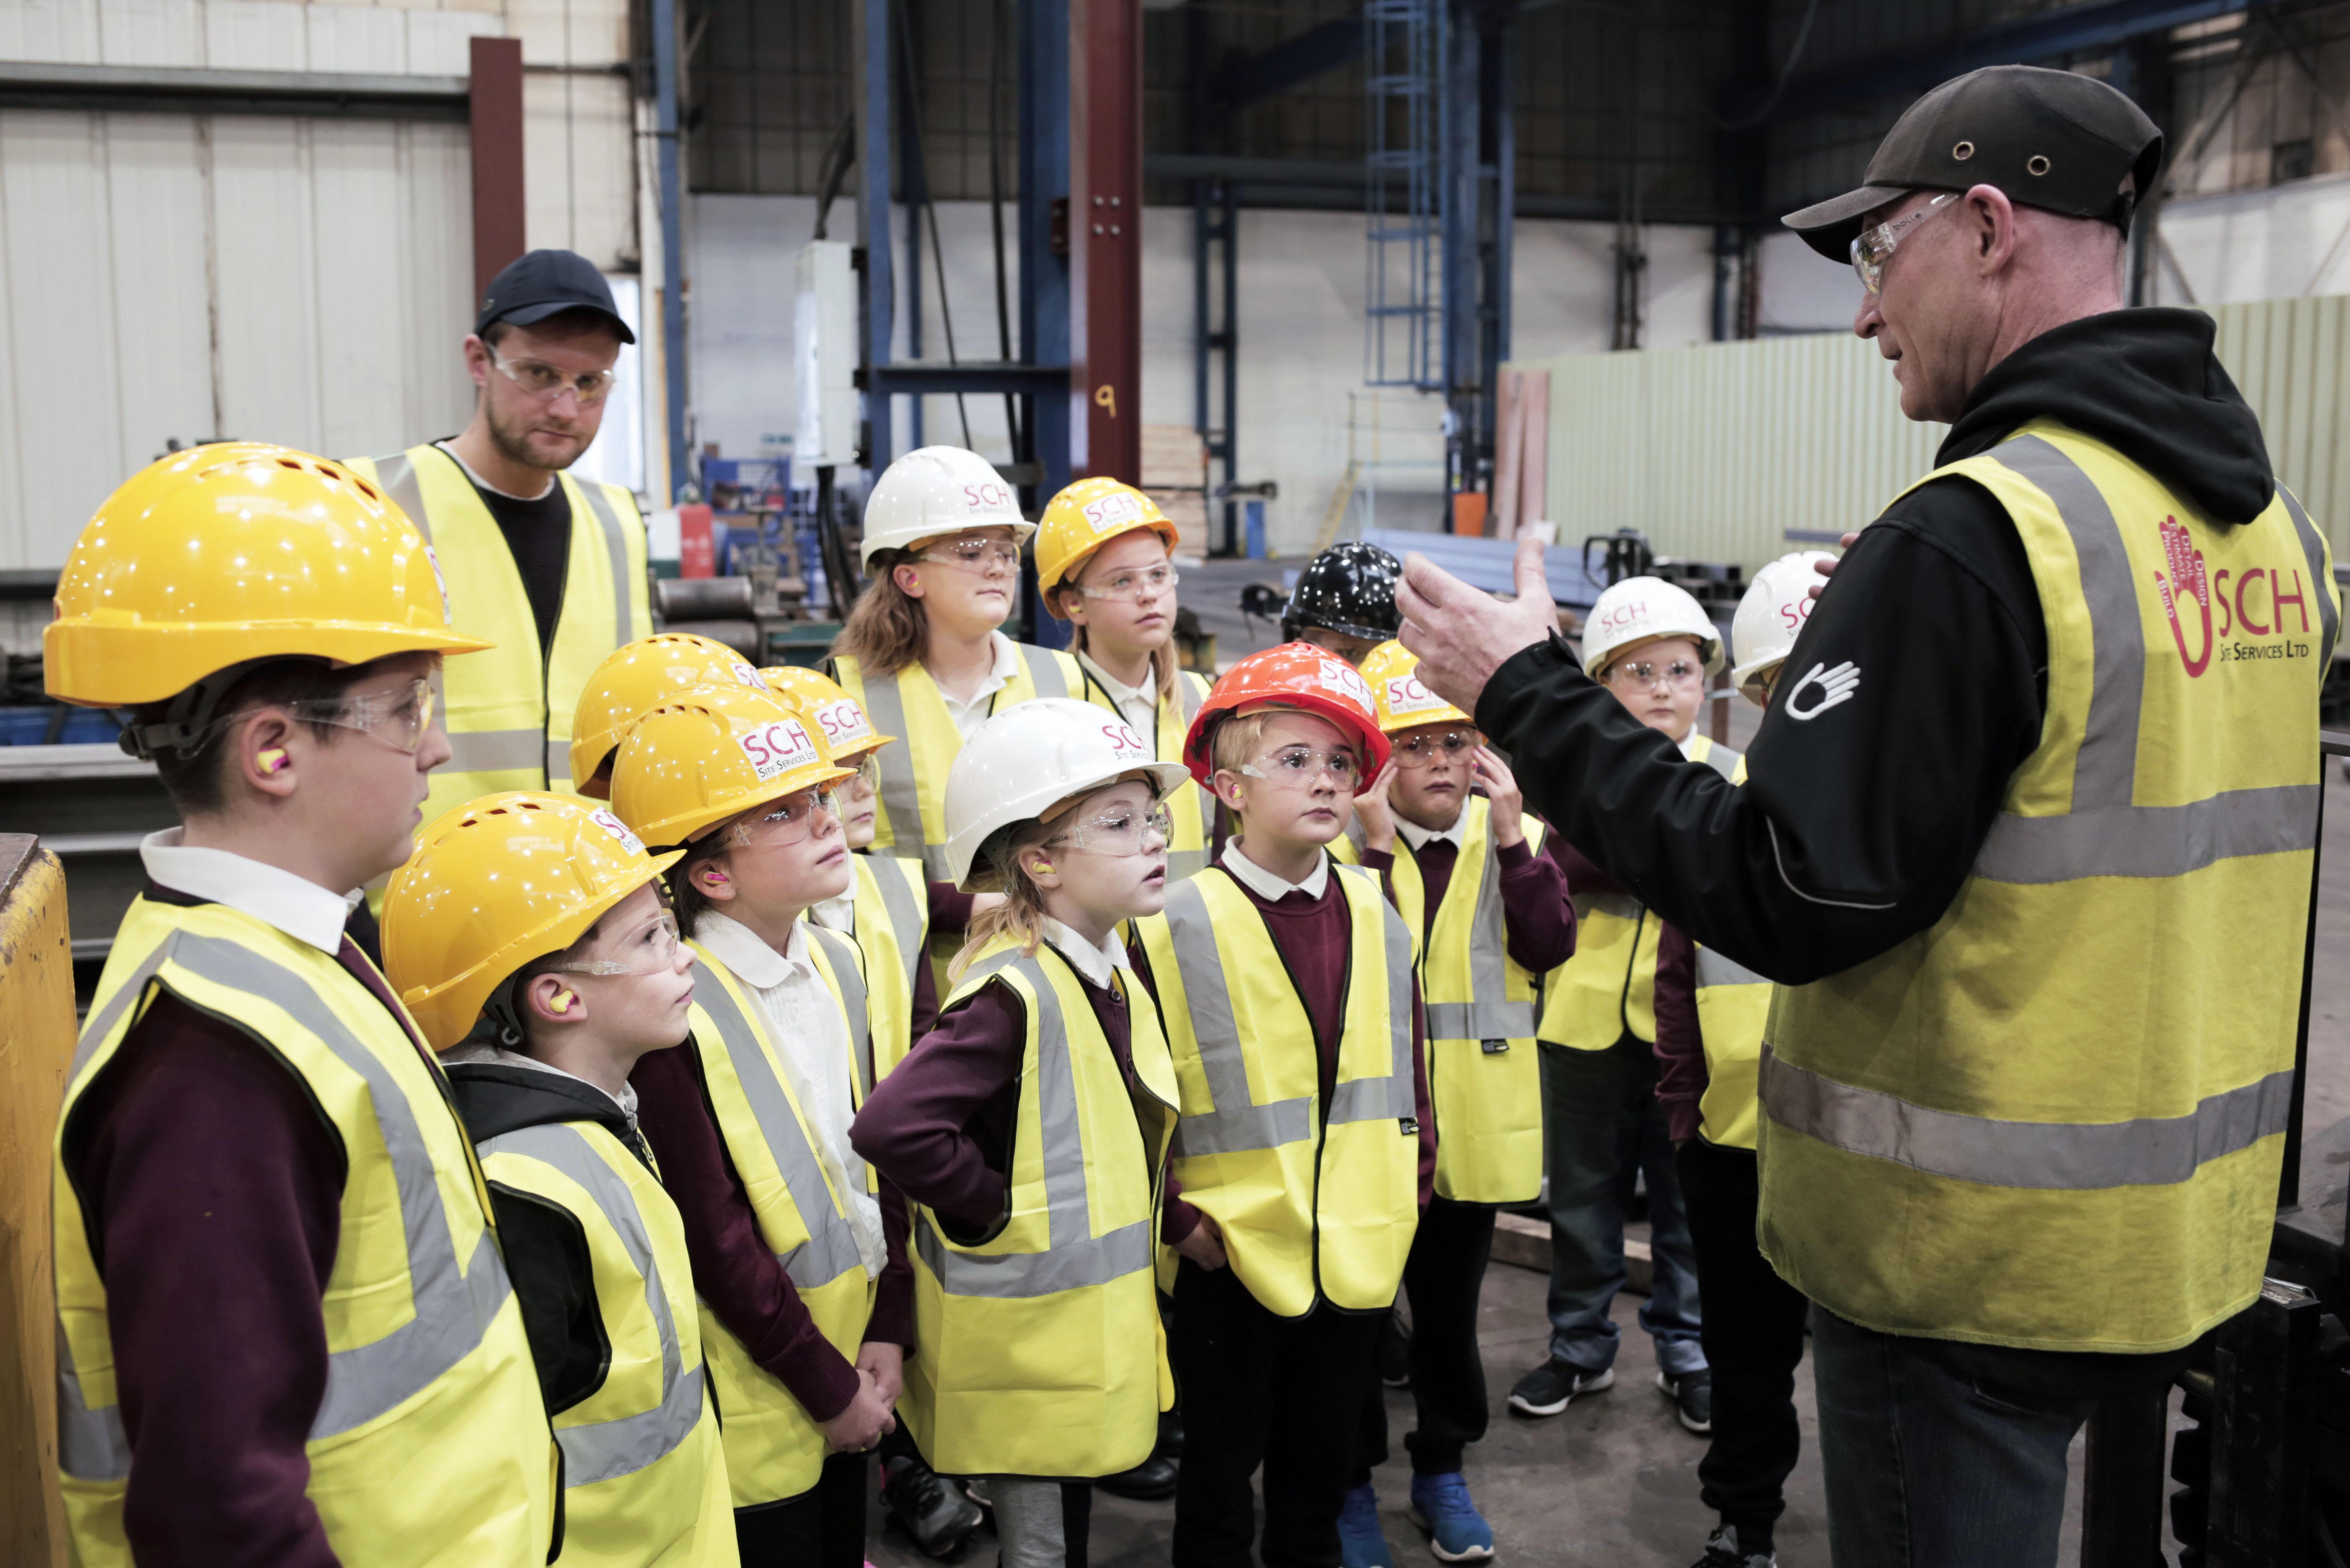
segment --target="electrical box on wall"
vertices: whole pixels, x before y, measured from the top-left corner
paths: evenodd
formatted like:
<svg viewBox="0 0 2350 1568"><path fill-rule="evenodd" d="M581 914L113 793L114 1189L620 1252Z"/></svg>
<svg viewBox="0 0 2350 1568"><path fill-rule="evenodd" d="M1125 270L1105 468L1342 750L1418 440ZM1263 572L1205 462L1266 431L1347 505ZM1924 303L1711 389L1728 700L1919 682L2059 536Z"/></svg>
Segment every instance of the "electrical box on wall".
<svg viewBox="0 0 2350 1568"><path fill-rule="evenodd" d="M798 397L798 421L792 449L795 469L811 473L818 468L853 466L857 461L860 397L854 381L858 359L858 304L851 261L852 245L847 242L814 241L798 254L794 344Z"/></svg>

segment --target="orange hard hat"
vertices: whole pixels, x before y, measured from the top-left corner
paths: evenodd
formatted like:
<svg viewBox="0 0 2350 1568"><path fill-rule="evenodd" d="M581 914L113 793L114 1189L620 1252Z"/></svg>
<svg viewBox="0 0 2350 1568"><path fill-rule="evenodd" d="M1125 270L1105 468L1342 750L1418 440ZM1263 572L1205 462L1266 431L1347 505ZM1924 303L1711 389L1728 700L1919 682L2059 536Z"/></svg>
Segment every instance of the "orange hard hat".
<svg viewBox="0 0 2350 1568"><path fill-rule="evenodd" d="M1220 679L1200 707L1184 742L1183 759L1193 777L1205 786L1212 778L1211 737L1219 723L1228 716L1267 709L1291 709L1314 714L1340 727L1361 749L1366 779L1376 775L1388 760L1390 745L1379 724L1369 686L1354 667L1323 648L1293 641L1252 655L1239 661Z"/></svg>

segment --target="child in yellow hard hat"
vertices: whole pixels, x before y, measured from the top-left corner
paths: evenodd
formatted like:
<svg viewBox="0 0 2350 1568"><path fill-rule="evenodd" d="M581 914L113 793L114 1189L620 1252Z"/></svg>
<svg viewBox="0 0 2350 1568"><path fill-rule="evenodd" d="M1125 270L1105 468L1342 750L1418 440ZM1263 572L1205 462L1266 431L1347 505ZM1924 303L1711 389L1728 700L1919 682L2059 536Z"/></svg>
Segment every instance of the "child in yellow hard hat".
<svg viewBox="0 0 2350 1568"><path fill-rule="evenodd" d="M432 772L452 754L434 716L439 659L486 646L454 631L428 542L376 486L341 465L283 447L238 441L176 452L134 475L101 504L68 553L43 640L47 691L63 701L128 711L126 746L151 761L182 823L140 844L148 883L117 929L65 1088L52 1185L58 1396L67 1436L56 1448L65 1531L79 1562L168 1561L194 1550L290 1562L382 1561L388 1540L404 1562L543 1563L556 1544L558 1458L470 1142L421 1035L352 932L370 929L346 897L409 858Z"/></svg>
<svg viewBox="0 0 2350 1568"><path fill-rule="evenodd" d="M1499 1206L1538 1199L1544 1172L1541 1082L1534 1036L1539 977L1574 952L1575 916L1560 867L1540 852L1545 826L1523 813L1523 798L1509 767L1484 745L1470 717L1422 685L1415 655L1390 640L1367 655L1361 670L1393 751L1388 766L1355 799L1355 825L1344 845L1386 878L1390 897L1419 940L1438 1152L1433 1191L1403 1273L1412 1314L1406 1358L1418 1425L1404 1439L1412 1461L1411 1515L1442 1562L1480 1562L1494 1554L1493 1532L1472 1503L1462 1472L1466 1449L1486 1431L1488 1398L1477 1337L1478 1303ZM1388 1454L1385 1392L1373 1382L1365 1405L1365 1426L1340 1535L1347 1565L1388 1562L1370 1474Z"/></svg>
<svg viewBox="0 0 2350 1568"><path fill-rule="evenodd" d="M659 879L677 853L656 857L609 812L547 793L515 792L482 797L431 824L386 890L382 917L387 973L440 1053L496 1201L502 1245L531 1336L547 1409L565 1454L565 1560L732 1567L739 1559L717 1406L705 1397L702 1339L683 1223L638 1126L630 1075L644 1055L674 1048L688 1037L694 983Z"/></svg>
<svg viewBox="0 0 2350 1568"><path fill-rule="evenodd" d="M704 1312L705 1343L724 1429L743 1563L848 1568L863 1563L867 1454L890 1427L912 1318L898 1206L847 1144L847 1127L873 1077L864 972L855 942L801 919L806 909L846 889L852 875L833 792L853 771L835 765L813 724L766 692L737 687L691 691L648 712L624 736L613 763L613 813L654 846L684 849L668 877L697 988L691 1050L647 1057L635 1075L644 1128L682 1212Z"/></svg>
<svg viewBox="0 0 2350 1568"><path fill-rule="evenodd" d="M856 1122L856 1144L915 1201L918 1355L909 1366L905 1417L926 1455L942 1469L986 1477L1006 1564L1083 1563L1090 1480L1130 1469L1149 1455L1173 1388L1163 1355L1154 1280L1159 1182L1179 1092L1155 1004L1136 981L1116 931L1122 921L1158 911L1167 893L1165 794L1185 775L1180 763L1157 761L1131 729L1087 703L1042 700L989 720L958 756L948 787L951 866L964 887L1005 892L1007 900L975 921L939 1025L877 1091Z"/></svg>
<svg viewBox="0 0 2350 1568"><path fill-rule="evenodd" d="M767 689L764 675L726 645L693 633L665 631L622 645L594 669L583 688L571 723L568 754L572 788L577 794L597 801L610 799L612 758L623 736L639 718L671 697L704 686Z"/></svg>
<svg viewBox="0 0 2350 1568"><path fill-rule="evenodd" d="M1035 543L1039 588L1043 605L1056 618L1073 623L1072 651L1085 674L1087 699L1118 714L1164 761L1180 759L1184 737L1209 689L1205 678L1179 668L1174 639L1180 576L1172 557L1180 535L1149 494L1110 477L1078 480L1057 493L1045 510ZM1206 866L1215 826L1215 797L1188 779L1170 800L1176 833L1170 850L1170 874L1179 881Z"/></svg>

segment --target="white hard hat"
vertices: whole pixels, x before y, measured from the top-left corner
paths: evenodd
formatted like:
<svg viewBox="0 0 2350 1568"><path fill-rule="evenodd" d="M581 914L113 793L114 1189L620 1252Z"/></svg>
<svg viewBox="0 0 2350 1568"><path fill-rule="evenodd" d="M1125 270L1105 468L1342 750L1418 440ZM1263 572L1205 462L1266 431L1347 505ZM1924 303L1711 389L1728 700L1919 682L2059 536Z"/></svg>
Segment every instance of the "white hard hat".
<svg viewBox="0 0 2350 1568"><path fill-rule="evenodd" d="M1762 567L1739 606L1732 621L1733 680L1742 693L1759 705L1763 702L1762 680L1788 657L1814 602L1809 590L1822 580L1814 569L1816 563L1836 559L1827 551L1794 552Z"/></svg>
<svg viewBox="0 0 2350 1568"><path fill-rule="evenodd" d="M963 448L938 445L916 449L893 462L874 485L865 504L862 564L869 568L876 554L886 549L906 549L920 541L959 534L974 527L1011 526L1017 543L1024 544L1036 529L1020 513L1016 492L988 461Z"/></svg>
<svg viewBox="0 0 2350 1568"><path fill-rule="evenodd" d="M996 891L994 867L974 862L985 843L1003 827L1038 817L1061 802L1138 773L1148 776L1155 796L1164 796L1191 776L1183 763L1156 761L1149 745L1115 713L1097 705L1065 699L1039 699L1023 702L987 720L965 742L951 766L944 794L950 876L963 891Z"/></svg>
<svg viewBox="0 0 2350 1568"><path fill-rule="evenodd" d="M1605 590L1596 602L1584 628L1583 651L1585 669L1596 677L1602 675L1619 652L1659 638L1687 637L1698 642L1707 675L1719 671L1723 659L1719 629L1697 600L1683 588L1652 576L1626 578Z"/></svg>

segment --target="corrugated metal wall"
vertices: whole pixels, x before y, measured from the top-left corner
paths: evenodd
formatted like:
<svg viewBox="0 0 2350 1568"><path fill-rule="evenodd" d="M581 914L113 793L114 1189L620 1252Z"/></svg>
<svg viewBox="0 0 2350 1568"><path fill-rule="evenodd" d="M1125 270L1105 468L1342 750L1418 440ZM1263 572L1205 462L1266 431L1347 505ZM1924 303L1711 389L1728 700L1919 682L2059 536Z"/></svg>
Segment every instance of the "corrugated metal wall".
<svg viewBox="0 0 2350 1568"><path fill-rule="evenodd" d="M1641 528L1662 553L1755 566L1789 550L1785 530L1842 530L1860 526L1910 482L1929 470L1945 427L1904 420L1890 369L1872 343L1839 334L1521 362L1552 373L1548 506L1563 544L1624 526ZM2217 306L2219 355L2263 422L2274 467L2329 533L2338 556L2350 556L2350 454L2344 439L2350 412L2350 295Z"/></svg>

